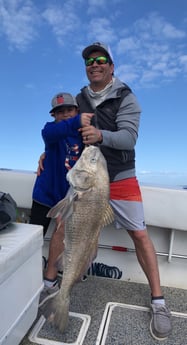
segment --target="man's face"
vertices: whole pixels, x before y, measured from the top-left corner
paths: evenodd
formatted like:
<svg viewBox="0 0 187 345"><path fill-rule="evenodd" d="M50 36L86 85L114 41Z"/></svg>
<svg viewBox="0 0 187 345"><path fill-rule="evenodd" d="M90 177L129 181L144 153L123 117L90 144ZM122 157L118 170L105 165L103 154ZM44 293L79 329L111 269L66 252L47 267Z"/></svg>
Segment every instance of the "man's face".
<svg viewBox="0 0 187 345"><path fill-rule="evenodd" d="M114 70L114 66L112 63L110 66L109 62L108 62L104 64L98 64L95 60L92 65L88 66L86 66L86 73L88 78L90 82L90 85L94 92L95 91L99 91L101 90L111 81L113 72ZM89 56L88 58L94 58L98 57L105 56L103 53L98 51L99 52L92 52Z"/></svg>

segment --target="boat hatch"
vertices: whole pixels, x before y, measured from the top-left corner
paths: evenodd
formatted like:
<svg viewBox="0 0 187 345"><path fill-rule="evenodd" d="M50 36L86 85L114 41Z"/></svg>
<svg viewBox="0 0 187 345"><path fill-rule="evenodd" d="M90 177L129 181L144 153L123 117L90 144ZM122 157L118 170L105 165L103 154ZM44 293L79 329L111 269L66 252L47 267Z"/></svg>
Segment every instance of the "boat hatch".
<svg viewBox="0 0 187 345"><path fill-rule="evenodd" d="M37 344L46 345L79 345L83 344L84 339L86 335L91 319L89 315L70 312L70 318L69 325L67 331L62 334L57 330L50 326L46 321L45 317L42 315L34 327L29 336L29 340Z"/></svg>
<svg viewBox="0 0 187 345"><path fill-rule="evenodd" d="M101 324L96 342L96 345L117 345L121 344L126 345L130 344L149 345L155 343L151 335L147 326L150 322L149 308L141 306L109 302L111 303L107 303ZM171 345L171 338L172 336L172 344L181 345L181 340L186 339L187 319L187 313L171 312L172 316L172 322L174 327L172 333L173 334L164 340L164 345ZM179 329L180 331L180 337L179 334Z"/></svg>

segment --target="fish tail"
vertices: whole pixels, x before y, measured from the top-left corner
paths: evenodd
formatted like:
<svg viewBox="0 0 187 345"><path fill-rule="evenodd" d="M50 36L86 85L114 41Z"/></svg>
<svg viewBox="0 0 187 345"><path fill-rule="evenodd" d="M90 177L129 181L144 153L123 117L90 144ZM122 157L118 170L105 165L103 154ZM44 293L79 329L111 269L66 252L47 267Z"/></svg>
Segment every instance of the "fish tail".
<svg viewBox="0 0 187 345"><path fill-rule="evenodd" d="M53 320L52 322L55 327L59 329L59 331L64 332L65 329L67 328L69 319L69 311L70 297L69 295L65 297L63 296L62 298L59 294L58 296L59 298L54 300L53 309L55 311L54 313Z"/></svg>

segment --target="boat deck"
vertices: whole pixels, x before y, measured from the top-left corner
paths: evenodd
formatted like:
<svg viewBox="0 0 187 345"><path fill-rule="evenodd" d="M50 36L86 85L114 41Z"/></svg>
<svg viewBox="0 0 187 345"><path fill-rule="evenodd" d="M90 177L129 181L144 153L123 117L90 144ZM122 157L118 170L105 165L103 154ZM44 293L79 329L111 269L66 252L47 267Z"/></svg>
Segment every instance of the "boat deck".
<svg viewBox="0 0 187 345"><path fill-rule="evenodd" d="M92 276L88 276L88 280L76 284L73 289L71 294L70 315L70 320L67 330L62 334L45 321L45 319L38 314L38 318L33 326L20 344L25 345L37 344L56 345L64 344L81 345L145 345L160 344L160 342L152 338L149 331L150 315L149 311L150 295L149 285L145 284L135 283L111 278L107 278ZM173 332L167 339L162 341L162 345L187 345L187 290L167 287L163 287L163 292L172 313Z"/></svg>

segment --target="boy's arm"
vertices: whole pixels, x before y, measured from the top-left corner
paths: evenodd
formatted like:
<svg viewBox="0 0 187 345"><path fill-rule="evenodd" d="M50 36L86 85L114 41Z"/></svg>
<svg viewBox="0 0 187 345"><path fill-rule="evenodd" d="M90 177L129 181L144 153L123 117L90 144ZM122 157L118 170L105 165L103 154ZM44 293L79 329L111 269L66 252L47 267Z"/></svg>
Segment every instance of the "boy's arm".
<svg viewBox="0 0 187 345"><path fill-rule="evenodd" d="M74 136L78 130L81 126L83 127L90 124L91 119L91 115L86 113L84 113L80 115L76 115L75 117L64 120L57 123L53 122L47 122L42 131L42 136L44 140L45 143L54 143L65 138L69 136Z"/></svg>
<svg viewBox="0 0 187 345"><path fill-rule="evenodd" d="M91 119L94 114L86 113L82 113L80 117L81 117L81 123L82 127L89 126L91 121ZM45 153L44 151L40 156L39 158L37 172L37 176L39 176L44 169L44 165L43 163L45 159L46 154Z"/></svg>

